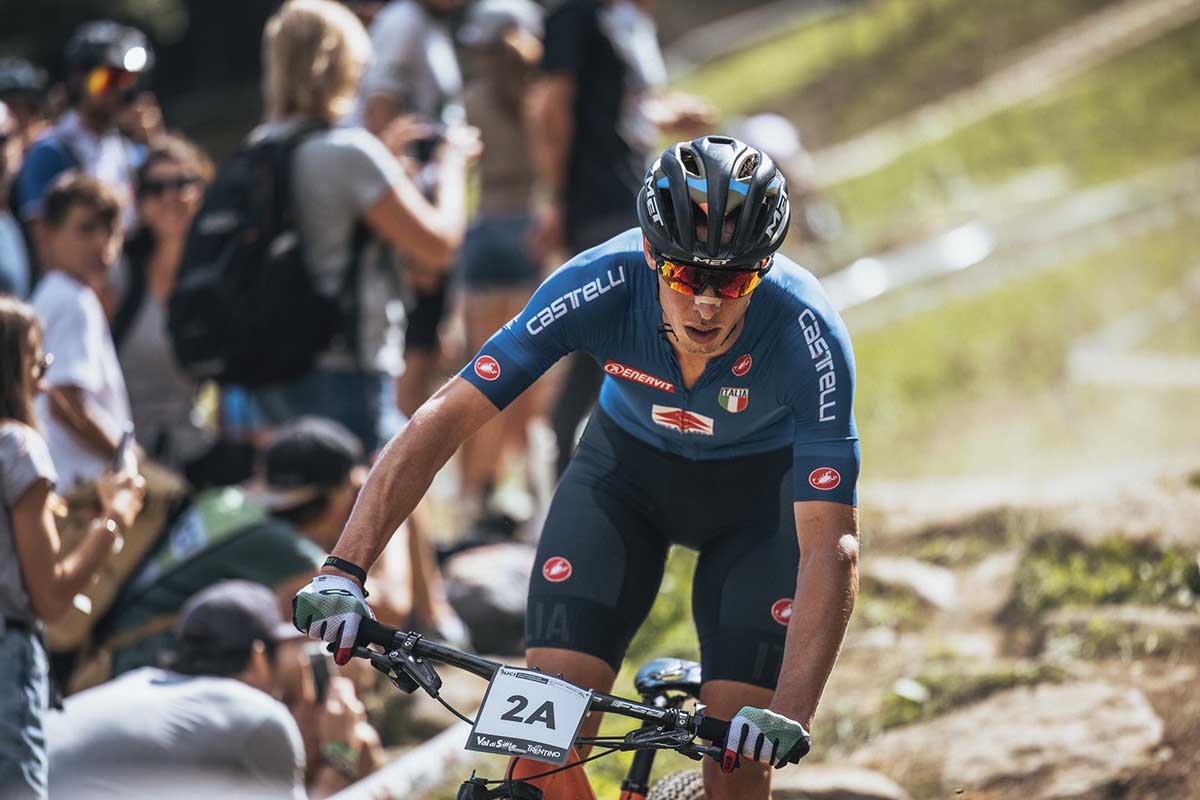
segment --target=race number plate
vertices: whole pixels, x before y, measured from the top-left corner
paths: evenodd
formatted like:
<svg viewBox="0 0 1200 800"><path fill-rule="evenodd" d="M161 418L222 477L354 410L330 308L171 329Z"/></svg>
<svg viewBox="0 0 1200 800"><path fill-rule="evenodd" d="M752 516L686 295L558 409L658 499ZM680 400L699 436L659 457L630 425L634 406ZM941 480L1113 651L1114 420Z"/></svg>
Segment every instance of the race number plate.
<svg viewBox="0 0 1200 800"><path fill-rule="evenodd" d="M491 681L466 746L470 750L521 757L557 765L565 765L575 738L589 707L592 693L562 680L531 670L501 667Z"/></svg>

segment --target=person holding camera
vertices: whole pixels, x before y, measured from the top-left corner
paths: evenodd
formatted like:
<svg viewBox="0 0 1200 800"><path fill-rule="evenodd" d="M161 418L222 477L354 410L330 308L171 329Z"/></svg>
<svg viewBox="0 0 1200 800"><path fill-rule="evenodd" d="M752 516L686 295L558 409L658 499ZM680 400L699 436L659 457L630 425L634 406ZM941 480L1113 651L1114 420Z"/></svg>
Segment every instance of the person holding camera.
<svg viewBox="0 0 1200 800"><path fill-rule="evenodd" d="M51 796L87 798L149 796L168 792L172 798L221 797L256 798L307 797L305 750L300 730L288 707L278 700L297 665L287 643L299 635L283 618L271 590L249 581L222 581L190 598L175 627L176 646L165 663L168 668L146 667L66 699L63 712L47 720ZM344 761L363 744L355 737L334 746L314 777L313 796L327 796L345 787L353 779Z"/></svg>
<svg viewBox="0 0 1200 800"><path fill-rule="evenodd" d="M122 542L122 532L131 525L141 506L141 491L138 479L127 473L105 473L97 483L100 507L80 544L68 554L62 552L54 513L61 504L54 493L57 475L33 411L34 400L53 357L43 349L42 331L32 308L13 298L0 297L0 560L0 783L9 798L46 797L47 780L46 738L42 724L50 701L47 658L41 635L41 624L57 619L69 607L75 595Z"/></svg>

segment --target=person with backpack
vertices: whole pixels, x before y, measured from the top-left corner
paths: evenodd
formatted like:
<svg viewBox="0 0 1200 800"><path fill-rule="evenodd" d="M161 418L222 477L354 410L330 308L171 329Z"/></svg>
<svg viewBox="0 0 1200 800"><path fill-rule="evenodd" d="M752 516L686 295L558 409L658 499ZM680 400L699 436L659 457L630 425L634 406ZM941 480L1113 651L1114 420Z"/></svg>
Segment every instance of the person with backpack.
<svg viewBox="0 0 1200 800"><path fill-rule="evenodd" d="M108 20L85 23L73 35L65 48L66 84L71 107L50 131L35 142L26 155L16 184L18 210L22 221L29 224L41 217L43 200L55 179L66 170L78 169L102 181L116 193L122 209L122 228L129 228L133 222L132 184L137 154L135 146L120 133L117 120L125 107L137 99L139 90L154 65L154 51L142 31Z"/></svg>
<svg viewBox="0 0 1200 800"><path fill-rule="evenodd" d="M380 425L385 384L398 370L403 314L395 305L399 300L399 268L370 243L375 239L423 263L449 264L463 237L466 215L465 188L467 168L479 151L478 132L465 127L449 128L441 148L446 175L434 202L427 201L387 147L364 128L335 126L353 105L358 82L370 53L370 41L361 23L347 7L331 0L290 0L267 22L263 39L265 123L252 132L244 149L220 170L193 227L170 312L170 325L177 356L198 375L252 388L268 424L307 414L330 417L349 427L372 453L382 444Z"/></svg>
<svg viewBox="0 0 1200 800"><path fill-rule="evenodd" d="M114 306L109 323L126 384L136 431L148 457L176 471L185 472L214 446L216 432L197 423L194 412L199 384L179 367L171 350L166 323L168 298L173 290L188 230L214 172L211 161L195 144L177 135L163 136L152 145L134 175L137 222L124 247L124 258L114 269L112 279Z"/></svg>

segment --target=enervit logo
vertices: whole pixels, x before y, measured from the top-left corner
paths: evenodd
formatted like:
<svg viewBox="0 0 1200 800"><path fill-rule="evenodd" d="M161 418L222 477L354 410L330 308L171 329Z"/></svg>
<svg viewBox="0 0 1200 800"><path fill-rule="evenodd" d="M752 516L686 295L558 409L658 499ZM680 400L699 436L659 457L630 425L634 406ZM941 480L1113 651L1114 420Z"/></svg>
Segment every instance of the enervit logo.
<svg viewBox="0 0 1200 800"><path fill-rule="evenodd" d="M687 434L713 435L714 420L710 417L698 414L681 409L653 404L652 409L652 419L658 425L669 428Z"/></svg>
<svg viewBox="0 0 1200 800"><path fill-rule="evenodd" d="M571 575L573 571L572 565L565 557L555 556L546 560L543 566L542 571L543 577L548 581L556 583L562 582L568 579Z"/></svg>
<svg viewBox="0 0 1200 800"><path fill-rule="evenodd" d="M525 326L530 335L536 336L556 320L567 314L571 310L578 309L582 304L590 302L626 281L623 265L619 265L616 277L611 270L606 270L605 275L596 278L554 300L528 320Z"/></svg>
<svg viewBox="0 0 1200 800"><path fill-rule="evenodd" d="M792 615L793 607L793 600L790 598L783 598L776 601L771 607L771 616L777 623L786 627L789 623Z"/></svg>
<svg viewBox="0 0 1200 800"><path fill-rule="evenodd" d="M753 361L752 356L748 353L739 357L732 366L731 370L734 375L740 377L745 375L750 371Z"/></svg>
<svg viewBox="0 0 1200 800"><path fill-rule="evenodd" d="M808 478L810 485L815 489L823 491L829 491L834 489L840 485L841 479L840 475L837 470L829 467L816 468L811 472Z"/></svg>
<svg viewBox="0 0 1200 800"><path fill-rule="evenodd" d="M819 393L819 422L832 421L836 419L836 399L829 399L836 389L837 377L834 367L832 353L826 340L821 331L820 324L811 310L807 309L798 318L811 357L818 374Z"/></svg>
<svg viewBox="0 0 1200 800"><path fill-rule="evenodd" d="M482 355L476 359L474 366L474 370L477 375L484 380L489 381L495 381L500 377L501 371L500 366L494 357L487 355Z"/></svg>
<svg viewBox="0 0 1200 800"><path fill-rule="evenodd" d="M615 361L609 360L605 362L604 369L607 374L667 392L674 393L676 388L669 382Z"/></svg>

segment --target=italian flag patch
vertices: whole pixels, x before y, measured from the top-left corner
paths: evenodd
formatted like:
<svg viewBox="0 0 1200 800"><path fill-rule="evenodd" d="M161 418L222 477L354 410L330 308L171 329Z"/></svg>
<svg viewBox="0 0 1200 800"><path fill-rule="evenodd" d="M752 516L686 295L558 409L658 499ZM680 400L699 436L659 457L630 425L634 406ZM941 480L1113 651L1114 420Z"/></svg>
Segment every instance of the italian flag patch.
<svg viewBox="0 0 1200 800"><path fill-rule="evenodd" d="M749 388L731 387L723 387L719 389L718 402L723 409L730 413L738 413L744 410L748 406Z"/></svg>

